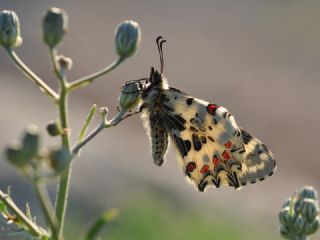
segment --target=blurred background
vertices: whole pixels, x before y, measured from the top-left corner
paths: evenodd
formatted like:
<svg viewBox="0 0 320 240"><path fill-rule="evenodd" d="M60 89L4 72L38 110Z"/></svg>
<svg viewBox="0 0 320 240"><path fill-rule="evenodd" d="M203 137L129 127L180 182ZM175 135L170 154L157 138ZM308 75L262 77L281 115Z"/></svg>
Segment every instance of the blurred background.
<svg viewBox="0 0 320 240"><path fill-rule="evenodd" d="M41 22L44 11L53 6L64 8L69 16L69 31L59 49L60 53L73 59L74 65L68 79L73 80L101 69L116 59L114 47L114 29L122 20L131 19L138 22L143 30L140 51L110 74L98 80L88 87L75 92L70 97L70 109L72 136L74 141L92 104L109 107L111 116L116 113L117 99L120 88L127 80L148 77L150 66L160 67L155 40L158 35L164 36L168 41L164 48L165 71L169 84L196 97L223 105L233 113L238 124L260 138L273 151L278 163L278 168L274 176L261 183L248 186L239 191L230 188L214 189L210 187L206 193L198 193L186 180L176 160L174 150L170 148L166 164L160 168L153 164L150 154L149 142L139 116L129 118L114 128L104 131L86 146L80 157L74 161L67 221L67 239L76 239L103 210L115 207L120 208L120 218L108 227L103 234L108 239L261 239L279 239L277 214L284 200L297 189L305 185L312 185L319 190L320 165L319 161L320 83L320 2L295 0L267 1L243 0L239 1L143 0L42 1L30 0L0 0L0 10L7 9L16 11L20 18L23 43L16 51L23 60L53 88L57 89L57 81L51 71L46 47L41 40ZM60 141L46 136L45 127L48 122L57 118L56 110L49 99L29 80L19 73L1 49L0 54L0 150L0 189L5 190L10 184L13 197L22 208L25 202L31 202L31 209L39 216L39 210L32 186L6 162L3 151L8 142L19 138L27 125L33 123L41 127L43 134L43 146L56 146ZM50 192L54 197L55 187L55 181L50 186ZM99 122L98 116L92 128ZM320 238L319 233L311 239Z"/></svg>

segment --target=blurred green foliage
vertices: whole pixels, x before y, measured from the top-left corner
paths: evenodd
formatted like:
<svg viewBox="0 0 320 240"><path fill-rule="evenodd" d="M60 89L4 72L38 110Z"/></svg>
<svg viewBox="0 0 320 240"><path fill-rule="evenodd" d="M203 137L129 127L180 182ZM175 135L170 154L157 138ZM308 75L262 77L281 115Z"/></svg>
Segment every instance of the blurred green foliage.
<svg viewBox="0 0 320 240"><path fill-rule="evenodd" d="M118 220L108 225L100 234L100 239L115 240L145 240L174 240L178 239L189 240L205 239L224 240L270 240L281 239L277 233L276 230L267 232L262 226L249 226L239 222L239 219L232 219L231 216L224 216L213 209L208 209L205 217L192 209L187 209L183 202L177 201L173 201L165 196L149 193L143 193L139 198L127 199L127 201L119 205L120 213ZM71 216L72 220L68 222L66 235L68 239L76 239L79 235L79 229L83 229L83 233L94 217L87 217L82 216L80 217L75 215Z"/></svg>

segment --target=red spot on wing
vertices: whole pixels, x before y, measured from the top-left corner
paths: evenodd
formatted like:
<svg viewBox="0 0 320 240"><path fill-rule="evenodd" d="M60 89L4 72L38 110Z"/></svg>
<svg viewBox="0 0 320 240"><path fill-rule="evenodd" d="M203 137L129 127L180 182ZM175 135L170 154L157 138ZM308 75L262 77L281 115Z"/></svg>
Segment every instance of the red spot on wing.
<svg viewBox="0 0 320 240"><path fill-rule="evenodd" d="M231 141L229 141L225 143L225 147L228 149L231 148L232 144Z"/></svg>
<svg viewBox="0 0 320 240"><path fill-rule="evenodd" d="M200 171L201 174L203 174L209 171L209 165L203 165L203 166Z"/></svg>
<svg viewBox="0 0 320 240"><path fill-rule="evenodd" d="M230 155L228 151L226 149L222 154L222 155L225 160L229 160L230 159Z"/></svg>
<svg viewBox="0 0 320 240"><path fill-rule="evenodd" d="M207 109L208 113L212 114L213 115L214 115L216 110L218 107L217 105L213 104L208 104Z"/></svg>
<svg viewBox="0 0 320 240"><path fill-rule="evenodd" d="M220 161L218 157L215 156L215 158L214 156L212 161L214 166L214 167L218 166Z"/></svg>
<svg viewBox="0 0 320 240"><path fill-rule="evenodd" d="M187 166L187 170L190 174L192 172L196 169L196 164L194 162L190 162Z"/></svg>

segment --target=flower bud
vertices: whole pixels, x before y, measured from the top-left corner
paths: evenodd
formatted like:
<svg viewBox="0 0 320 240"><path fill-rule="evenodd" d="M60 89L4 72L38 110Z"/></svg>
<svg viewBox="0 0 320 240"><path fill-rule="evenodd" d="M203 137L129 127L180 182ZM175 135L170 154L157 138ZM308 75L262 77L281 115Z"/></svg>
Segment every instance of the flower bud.
<svg viewBox="0 0 320 240"><path fill-rule="evenodd" d="M289 232L288 228L287 230L285 226L281 225L280 228L280 233L282 237L288 239L290 236Z"/></svg>
<svg viewBox="0 0 320 240"><path fill-rule="evenodd" d="M140 99L140 90L139 83L135 82L133 83L129 83L124 86L121 91L118 99L121 110L123 110L125 111L130 109L134 107L139 103Z"/></svg>
<svg viewBox="0 0 320 240"><path fill-rule="evenodd" d="M56 136L61 135L61 131L62 132L59 126L56 122L50 122L47 126L46 128L49 135L52 136Z"/></svg>
<svg viewBox="0 0 320 240"><path fill-rule="evenodd" d="M314 221L310 224L308 224L307 230L307 234L309 235L314 233L319 229L320 223L320 217L318 216L317 216Z"/></svg>
<svg viewBox="0 0 320 240"><path fill-rule="evenodd" d="M295 220L294 224L294 228L297 235L299 235L305 233L307 224L305 219L300 215L298 215L298 216Z"/></svg>
<svg viewBox="0 0 320 240"><path fill-rule="evenodd" d="M15 12L7 10L3 10L0 14L0 45L6 46L9 47L14 47L18 46L22 43L22 39L20 35L20 26L19 19Z"/></svg>
<svg viewBox="0 0 320 240"><path fill-rule="evenodd" d="M308 198L316 200L318 199L317 193L315 189L311 186L306 186L300 190L299 194L301 198Z"/></svg>
<svg viewBox="0 0 320 240"><path fill-rule="evenodd" d="M131 57L136 51L138 48L140 44L141 36L141 31L139 25L135 22L131 20L127 20L117 26L115 33L115 40L116 50L118 55L123 58Z"/></svg>
<svg viewBox="0 0 320 240"><path fill-rule="evenodd" d="M52 168L56 173L60 173L67 168L68 165L70 161L71 157L67 150L64 148L60 148L62 149L51 150L49 157L50 161L50 165Z"/></svg>
<svg viewBox="0 0 320 240"><path fill-rule="evenodd" d="M48 10L45 15L43 19L43 41L51 48L55 47L63 38L67 30L68 20L67 15L65 11L61 9L53 7Z"/></svg>
<svg viewBox="0 0 320 240"><path fill-rule="evenodd" d="M280 223L286 226L288 226L293 223L293 218L290 214L290 207L286 207L282 209L279 213L279 217Z"/></svg>
<svg viewBox="0 0 320 240"><path fill-rule="evenodd" d="M6 151L6 155L9 162L18 167L21 168L25 167L30 161L30 159L25 157L22 150L22 146L19 142L15 142L11 144L11 145L7 147Z"/></svg>
<svg viewBox="0 0 320 240"><path fill-rule="evenodd" d="M316 200L308 199L304 199L301 210L301 213L308 222L309 223L313 222L316 217L319 213L319 210L315 201Z"/></svg>
<svg viewBox="0 0 320 240"><path fill-rule="evenodd" d="M40 136L39 138L38 128L34 125L30 125L27 129L23 137L22 144L22 151L24 155L25 158L29 158L30 160L36 156L38 154L39 148Z"/></svg>

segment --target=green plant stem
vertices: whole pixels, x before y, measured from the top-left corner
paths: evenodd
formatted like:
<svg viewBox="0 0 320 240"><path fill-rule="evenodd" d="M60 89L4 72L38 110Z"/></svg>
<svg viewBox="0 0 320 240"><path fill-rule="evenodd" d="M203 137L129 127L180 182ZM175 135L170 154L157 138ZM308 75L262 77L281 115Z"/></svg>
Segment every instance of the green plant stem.
<svg viewBox="0 0 320 240"><path fill-rule="evenodd" d="M66 208L67 206L69 187L71 175L71 163L70 161L66 169L66 170L61 173L56 203L56 215L58 222L59 239L61 239L63 235L63 230ZM67 106L67 94L68 92L65 84L62 84L59 102L59 112L61 125L64 133L61 135L62 140L62 144L65 149L70 153L70 147L69 134L70 130L68 129Z"/></svg>
<svg viewBox="0 0 320 240"><path fill-rule="evenodd" d="M73 155L76 155L83 146L84 146L91 140L99 133L106 128L117 125L119 122L126 118L126 116L124 116L125 112L119 112L112 120L108 121L107 121L104 119L102 119L102 121L99 126L98 126L90 133L82 141L78 143L73 147L71 152L72 152Z"/></svg>
<svg viewBox="0 0 320 240"><path fill-rule="evenodd" d="M17 219L23 223L28 229L33 236L38 237L44 237L49 235L44 231L44 230L39 227L31 220L20 210L9 196L10 195L3 193L1 190L0 193L0 200L5 204L8 209L16 215Z"/></svg>
<svg viewBox="0 0 320 240"><path fill-rule="evenodd" d="M49 51L51 62L52 62L53 70L55 74L59 80L60 84L60 94L58 102L58 109L60 120L60 124L64 133L61 136L62 145L70 154L70 142L69 138L70 132L68 121L68 83L64 74L59 70L56 59L57 51L52 47ZM59 185L57 190L56 203L56 207L55 211L58 227L58 238L59 240L63 238L63 230L64 226L65 216L67 205L70 181L71 175L71 160L69 163L65 171L63 171L60 175Z"/></svg>
<svg viewBox="0 0 320 240"><path fill-rule="evenodd" d="M60 70L59 72L59 68L56 60L57 54L57 50L54 48L50 48L49 51L50 59L52 64L53 70L58 79L59 79L60 83L61 86L67 84L64 82L63 75L62 77Z"/></svg>
<svg viewBox="0 0 320 240"><path fill-rule="evenodd" d="M16 66L22 72L37 85L39 86L40 90L42 90L44 92L52 99L56 102L57 102L59 97L57 93L53 90L40 78L26 66L23 62L13 50L13 49L9 47L5 47L5 49L9 57L13 62Z"/></svg>
<svg viewBox="0 0 320 240"><path fill-rule="evenodd" d="M114 69L122 63L122 62L127 58L121 57L119 58L108 66L101 70L97 72L84 77L74 81L75 82L70 83L70 87L69 85L70 90L73 90L77 88L83 87L91 83L96 79L108 73Z"/></svg>
<svg viewBox="0 0 320 240"><path fill-rule="evenodd" d="M51 201L46 188L45 187L43 183L40 179L36 179L35 182L36 190L40 203L41 207L47 221L50 226L52 233L52 240L57 240L58 238L57 226L57 222L55 216L53 215L54 211L52 204L51 206Z"/></svg>

